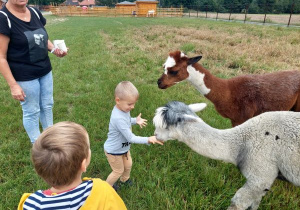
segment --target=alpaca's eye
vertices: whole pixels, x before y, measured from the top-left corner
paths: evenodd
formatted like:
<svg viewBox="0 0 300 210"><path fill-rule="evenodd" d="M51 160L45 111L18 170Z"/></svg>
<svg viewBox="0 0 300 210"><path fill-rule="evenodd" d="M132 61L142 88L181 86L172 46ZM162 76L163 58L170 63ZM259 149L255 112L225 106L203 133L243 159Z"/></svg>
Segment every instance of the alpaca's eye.
<svg viewBox="0 0 300 210"><path fill-rule="evenodd" d="M170 74L174 76L177 75L178 71L169 71L169 75Z"/></svg>

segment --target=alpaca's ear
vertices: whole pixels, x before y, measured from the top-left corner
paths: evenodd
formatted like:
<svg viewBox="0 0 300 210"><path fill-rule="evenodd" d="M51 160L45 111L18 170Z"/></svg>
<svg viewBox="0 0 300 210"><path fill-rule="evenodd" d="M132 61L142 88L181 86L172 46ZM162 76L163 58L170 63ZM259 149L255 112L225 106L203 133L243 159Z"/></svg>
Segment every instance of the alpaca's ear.
<svg viewBox="0 0 300 210"><path fill-rule="evenodd" d="M184 118L180 120L182 121L187 122L197 122L198 118L194 117L196 116L188 115L184 115Z"/></svg>
<svg viewBox="0 0 300 210"><path fill-rule="evenodd" d="M202 57L203 56L196 56L198 57L189 58L187 64L190 65L191 65L198 62Z"/></svg>
<svg viewBox="0 0 300 210"><path fill-rule="evenodd" d="M198 112L204 109L207 105L206 103L195 103L197 104L192 104L188 105L190 109L194 112Z"/></svg>

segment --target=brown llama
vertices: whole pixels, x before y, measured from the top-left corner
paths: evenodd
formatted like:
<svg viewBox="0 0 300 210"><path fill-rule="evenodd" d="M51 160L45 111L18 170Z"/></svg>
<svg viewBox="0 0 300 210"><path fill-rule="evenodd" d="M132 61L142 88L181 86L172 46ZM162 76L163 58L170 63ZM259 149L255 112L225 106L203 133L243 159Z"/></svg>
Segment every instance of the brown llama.
<svg viewBox="0 0 300 210"><path fill-rule="evenodd" d="M244 75L238 76L228 79L217 78L201 65L197 63L203 56L189 58L183 53L179 51L175 51L170 53L164 65L164 72L157 82L159 88L164 89L168 88L183 80L187 80L196 87L198 91L213 103L220 115L231 120L232 126L236 126L255 116L268 111L300 111L300 71L282 71L273 73L269 73L261 75L256 74L252 75Z"/></svg>

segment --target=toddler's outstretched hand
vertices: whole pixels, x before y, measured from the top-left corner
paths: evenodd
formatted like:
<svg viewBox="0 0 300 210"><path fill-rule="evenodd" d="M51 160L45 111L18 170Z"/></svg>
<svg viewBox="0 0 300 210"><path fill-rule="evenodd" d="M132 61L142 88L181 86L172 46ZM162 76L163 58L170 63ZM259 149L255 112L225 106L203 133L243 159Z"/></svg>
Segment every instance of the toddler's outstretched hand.
<svg viewBox="0 0 300 210"><path fill-rule="evenodd" d="M155 136L152 136L148 138L148 143L157 144L163 145L163 142L158 140L157 140Z"/></svg>
<svg viewBox="0 0 300 210"><path fill-rule="evenodd" d="M140 125L141 128L146 126L147 124L147 120L142 118L141 117L141 112L136 118L136 122L139 126Z"/></svg>

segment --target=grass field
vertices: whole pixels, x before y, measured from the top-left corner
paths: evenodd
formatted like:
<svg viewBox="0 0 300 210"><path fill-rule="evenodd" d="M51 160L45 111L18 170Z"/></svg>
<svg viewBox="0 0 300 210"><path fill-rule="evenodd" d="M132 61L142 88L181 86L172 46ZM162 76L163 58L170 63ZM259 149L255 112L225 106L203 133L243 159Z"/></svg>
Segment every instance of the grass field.
<svg viewBox="0 0 300 210"><path fill-rule="evenodd" d="M110 113L114 105L113 92L116 84L123 80L129 80L135 84L140 93L140 98L130 115L137 116L140 112L149 122L146 128L132 127L135 135L148 136L153 134L154 128L152 124L155 109L171 100L178 100L186 103L207 102L209 106L198 115L211 126L222 129L231 127L229 120L222 118L215 110L212 104L185 81L167 90L159 90L156 83L163 71L162 66L170 51L181 49L191 56L202 54L201 63L215 75L226 79L239 74L270 72L289 69L300 69L300 29L256 26L244 24L209 21L201 19L167 18L82 18L78 17L66 18L48 16L47 30L51 39L64 39L70 49L68 56L60 59L50 55L53 67L54 85L54 122L70 120L82 124L88 130L91 142L92 160L87 172L84 176L101 178L105 180L110 170L103 151L103 145L107 135ZM129 210L171 210L226 209L235 193L243 184L245 180L236 167L230 164L208 159L196 154L183 144L176 141L171 141L162 146L132 145L133 167L131 176L135 183L133 187L121 190L119 193ZM13 100L6 82L0 77L0 209L15 209L23 192L33 192L38 189L46 189L47 185L36 175L30 161L30 143L22 125L21 108L18 102ZM271 190L263 199L260 206L260 210L300 209L300 189L286 182L276 181Z"/></svg>

